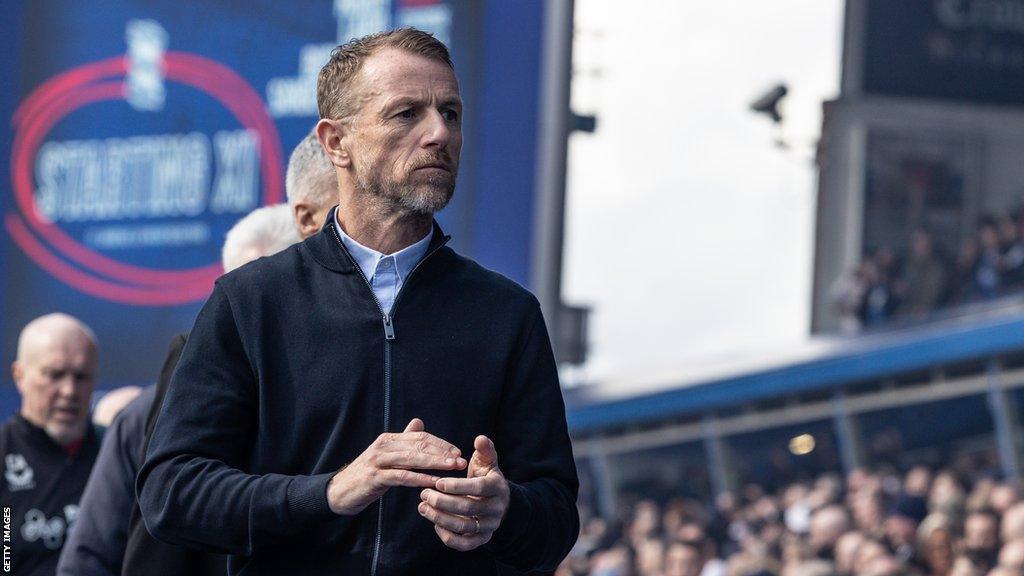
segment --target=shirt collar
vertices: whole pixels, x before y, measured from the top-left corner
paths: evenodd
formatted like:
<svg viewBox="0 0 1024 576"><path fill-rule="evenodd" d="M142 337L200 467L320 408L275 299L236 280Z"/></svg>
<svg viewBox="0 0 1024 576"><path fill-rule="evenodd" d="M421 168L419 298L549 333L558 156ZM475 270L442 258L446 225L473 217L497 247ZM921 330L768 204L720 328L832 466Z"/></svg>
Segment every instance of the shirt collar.
<svg viewBox="0 0 1024 576"><path fill-rule="evenodd" d="M360 244L345 233L337 219L337 210L335 210L333 223L344 246L350 253L368 281L374 276L378 262L383 258L394 257L395 267L399 277L403 281L421 259L425 256L434 233L433 228L421 239L415 243L392 254L386 255Z"/></svg>

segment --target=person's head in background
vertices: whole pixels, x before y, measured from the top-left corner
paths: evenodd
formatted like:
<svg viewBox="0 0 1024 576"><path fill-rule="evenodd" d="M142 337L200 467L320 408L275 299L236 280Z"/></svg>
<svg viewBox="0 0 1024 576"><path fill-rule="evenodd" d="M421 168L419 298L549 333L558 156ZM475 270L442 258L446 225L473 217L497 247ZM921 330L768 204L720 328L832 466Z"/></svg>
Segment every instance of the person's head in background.
<svg viewBox="0 0 1024 576"><path fill-rule="evenodd" d="M225 274L258 258L272 255L300 241L292 216L292 210L289 205L280 204L258 208L237 222L227 233L222 252L222 260Z"/></svg>
<svg viewBox="0 0 1024 576"><path fill-rule="evenodd" d="M1001 515L1021 500L1020 490L1015 485L1006 483L1000 483L993 487L989 496L989 505L995 513Z"/></svg>
<svg viewBox="0 0 1024 576"><path fill-rule="evenodd" d="M1013 505L1007 509L1001 520L1000 533L1000 539L1004 544L1014 540L1024 538L1024 502Z"/></svg>
<svg viewBox="0 0 1024 576"><path fill-rule="evenodd" d="M327 157L314 131L303 138L293 151L290 157L286 174L286 195L293 214L295 224L302 239L310 237L321 229L332 207L338 203L337 177L334 166Z"/></svg>
<svg viewBox="0 0 1024 576"><path fill-rule="evenodd" d="M1000 242L997 223L995 217L987 216L981 219L978 231L978 237L983 251L988 250L997 251L1000 247Z"/></svg>
<svg viewBox="0 0 1024 576"><path fill-rule="evenodd" d="M142 391L142 387L129 385L117 388L104 393L97 401L92 413L92 421L95 425L100 426L105 428L110 426L113 421L123 408L132 402Z"/></svg>
<svg viewBox="0 0 1024 576"><path fill-rule="evenodd" d="M98 346L95 336L89 327L74 317L60 313L52 313L32 320L22 330L18 339L16 358L12 365L12 375L22 401L20 413L29 423L43 429L54 442L61 446L73 445L84 437L89 425L89 406L95 382Z"/></svg>
<svg viewBox="0 0 1024 576"><path fill-rule="evenodd" d="M1005 543L999 553L997 562L997 566L1010 571L1015 574L1021 574L1024 570L1024 539L1017 539Z"/></svg>
<svg viewBox="0 0 1024 576"><path fill-rule="evenodd" d="M835 564L837 572L841 574L853 574L854 561L859 548L867 539L861 531L852 530L847 532L837 540L834 550Z"/></svg>
<svg viewBox="0 0 1024 576"><path fill-rule="evenodd" d="M1000 542L999 537L999 519L995 513L985 510L980 510L969 513L964 522L964 532L961 544L961 553L969 558L975 565L987 567L993 566L998 555Z"/></svg>
<svg viewBox="0 0 1024 576"><path fill-rule="evenodd" d="M698 576L703 569L704 561L700 544L690 542L676 541L671 543L665 551L664 576Z"/></svg>
<svg viewBox="0 0 1024 576"><path fill-rule="evenodd" d="M814 512L811 517L808 538L808 542L818 558L834 561L835 547L840 537L851 529L851 522L845 509L838 505L830 505Z"/></svg>
<svg viewBox="0 0 1024 576"><path fill-rule="evenodd" d="M639 542L635 547L635 559L637 576L662 576L663 572L663 564L665 545L664 541L659 538L647 538Z"/></svg>
<svg viewBox="0 0 1024 576"><path fill-rule="evenodd" d="M952 568L955 559L954 544L957 528L953 520L948 516L939 512L934 512L925 517L918 527L916 553L933 574L947 574Z"/></svg>

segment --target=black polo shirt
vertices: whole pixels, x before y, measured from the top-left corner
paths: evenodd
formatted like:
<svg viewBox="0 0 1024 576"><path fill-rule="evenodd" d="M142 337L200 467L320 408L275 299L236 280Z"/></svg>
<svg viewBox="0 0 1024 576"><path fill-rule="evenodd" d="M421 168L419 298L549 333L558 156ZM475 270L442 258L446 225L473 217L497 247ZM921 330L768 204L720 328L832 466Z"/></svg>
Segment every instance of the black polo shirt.
<svg viewBox="0 0 1024 576"><path fill-rule="evenodd" d="M77 515L79 500L98 452L99 442L91 426L81 444L73 455L52 440L45 431L16 414L0 427L0 451L2 455L3 477L0 481L0 518L3 527L0 532L3 548L0 571L26 576L44 575L51 576L55 573L59 555Z"/></svg>

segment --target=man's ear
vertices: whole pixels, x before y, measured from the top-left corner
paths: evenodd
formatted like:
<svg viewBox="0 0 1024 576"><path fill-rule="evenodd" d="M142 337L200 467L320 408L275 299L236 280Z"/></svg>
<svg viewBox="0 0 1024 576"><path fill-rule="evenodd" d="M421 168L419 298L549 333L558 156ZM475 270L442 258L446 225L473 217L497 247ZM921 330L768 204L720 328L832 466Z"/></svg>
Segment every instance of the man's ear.
<svg viewBox="0 0 1024 576"><path fill-rule="evenodd" d="M313 235L318 232L320 228L316 221L314 212L309 205L303 202L298 202L293 206L295 223L301 238L305 239Z"/></svg>
<svg viewBox="0 0 1024 576"><path fill-rule="evenodd" d="M23 395L22 384L24 373L24 368L19 361L16 360L11 363L11 373L16 387L19 393Z"/></svg>
<svg viewBox="0 0 1024 576"><path fill-rule="evenodd" d="M349 128L346 122L342 120L320 119L315 128L317 137L330 161L337 167L346 168L352 163L346 145Z"/></svg>

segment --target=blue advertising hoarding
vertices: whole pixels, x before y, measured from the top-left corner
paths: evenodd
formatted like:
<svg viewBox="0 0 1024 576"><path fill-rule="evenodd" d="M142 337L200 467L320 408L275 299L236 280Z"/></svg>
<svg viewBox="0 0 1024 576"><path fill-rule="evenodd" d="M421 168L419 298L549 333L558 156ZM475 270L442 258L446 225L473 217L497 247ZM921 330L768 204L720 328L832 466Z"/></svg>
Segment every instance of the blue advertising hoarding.
<svg viewBox="0 0 1024 576"><path fill-rule="evenodd" d="M301 2L249 1L113 0L86 3L69 0L36 0L9 5L0 38L5 72L0 80L0 113L8 121L2 147L3 244L0 254L4 362L13 360L18 330L32 318L57 310L79 317L95 330L101 343L100 388L146 383L155 378L172 334L188 329L220 272L220 247L227 229L254 207L284 201L284 172L289 152L316 122L315 85L317 72L334 46L350 38L393 27L414 26L434 33L451 47L466 106L462 168L453 202L438 218L458 250L525 285L529 272L542 6L540 0L516 3L463 0L306 0ZM14 410L16 397L5 370L0 418Z"/></svg>
<svg viewBox="0 0 1024 576"><path fill-rule="evenodd" d="M1024 3L1017 0L996 2L988 0L866 0L867 6L864 42L863 90L870 94L952 100L987 104L1024 106Z"/></svg>

